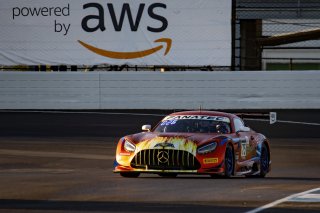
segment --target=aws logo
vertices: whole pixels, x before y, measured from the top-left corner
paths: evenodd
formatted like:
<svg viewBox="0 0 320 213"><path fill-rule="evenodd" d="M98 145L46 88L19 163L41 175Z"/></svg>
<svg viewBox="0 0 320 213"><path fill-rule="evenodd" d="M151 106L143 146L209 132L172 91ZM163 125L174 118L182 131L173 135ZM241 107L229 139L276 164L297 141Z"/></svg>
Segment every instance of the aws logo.
<svg viewBox="0 0 320 213"><path fill-rule="evenodd" d="M117 59L133 59L138 58L145 57L152 54L157 52L165 47L165 56L170 52L172 41L170 38L159 38L153 42L158 43L165 43L149 49L133 52L118 52L95 47L89 44L79 40L78 41L82 46L91 51L99 55L110 58ZM139 6L137 14L135 14L133 15L129 4L127 3L123 4L119 16L112 3L108 3L107 6L108 10L113 26L114 30L118 32L122 31L124 21L126 16L127 17L131 31L136 32L139 28L141 20L145 12L146 4L142 3ZM101 4L95 3L88 3L83 6L83 9L93 8L97 10L97 14L85 16L82 20L82 27L84 31L89 32L104 31L106 30L105 19L105 8ZM146 26L148 31L154 33L160 33L166 30L168 26L168 20L163 16L157 13L157 12L167 8L166 4L160 3L155 3L150 5L147 9L147 13L150 18L160 22L160 26ZM135 19L133 16L135 15Z"/></svg>

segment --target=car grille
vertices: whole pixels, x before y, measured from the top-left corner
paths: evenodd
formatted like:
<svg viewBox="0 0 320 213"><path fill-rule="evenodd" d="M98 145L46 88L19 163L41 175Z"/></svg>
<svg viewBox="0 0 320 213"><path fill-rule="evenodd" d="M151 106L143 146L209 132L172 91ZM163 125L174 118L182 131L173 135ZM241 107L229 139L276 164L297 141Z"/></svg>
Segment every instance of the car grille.
<svg viewBox="0 0 320 213"><path fill-rule="evenodd" d="M200 168L200 164L196 158L190 153L186 151L179 150L161 149L146 149L148 150L143 150L136 154L131 163L132 168L145 168L159 170L196 170Z"/></svg>

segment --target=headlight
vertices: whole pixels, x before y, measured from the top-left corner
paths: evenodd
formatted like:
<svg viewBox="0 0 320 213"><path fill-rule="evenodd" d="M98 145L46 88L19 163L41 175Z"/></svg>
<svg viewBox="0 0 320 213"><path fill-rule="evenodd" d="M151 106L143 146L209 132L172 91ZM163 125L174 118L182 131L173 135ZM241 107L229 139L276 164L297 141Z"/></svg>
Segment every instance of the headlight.
<svg viewBox="0 0 320 213"><path fill-rule="evenodd" d="M124 146L125 150L129 152L134 152L136 148L136 146L132 143L126 140L125 139Z"/></svg>
<svg viewBox="0 0 320 213"><path fill-rule="evenodd" d="M201 154L205 154L211 152L215 150L217 146L217 144L218 143L215 142L211 143L202 147L198 149L198 153Z"/></svg>

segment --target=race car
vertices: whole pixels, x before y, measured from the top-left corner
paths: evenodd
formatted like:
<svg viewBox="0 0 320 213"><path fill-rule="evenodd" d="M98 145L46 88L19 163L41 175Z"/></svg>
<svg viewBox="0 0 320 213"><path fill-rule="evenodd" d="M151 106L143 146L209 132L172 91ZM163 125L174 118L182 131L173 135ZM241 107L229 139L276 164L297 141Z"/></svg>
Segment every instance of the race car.
<svg viewBox="0 0 320 213"><path fill-rule="evenodd" d="M256 132L246 126L241 118L234 114L212 111L203 111L186 111L174 113L165 117L153 128L149 125L142 126L143 132L123 137L119 140L116 151L116 158L114 162L114 171L124 177L137 177L142 173L152 173L157 174L163 177L175 177L179 174L206 174L215 177L248 176L259 177L265 177L271 168L270 144L268 139L262 134Z"/></svg>

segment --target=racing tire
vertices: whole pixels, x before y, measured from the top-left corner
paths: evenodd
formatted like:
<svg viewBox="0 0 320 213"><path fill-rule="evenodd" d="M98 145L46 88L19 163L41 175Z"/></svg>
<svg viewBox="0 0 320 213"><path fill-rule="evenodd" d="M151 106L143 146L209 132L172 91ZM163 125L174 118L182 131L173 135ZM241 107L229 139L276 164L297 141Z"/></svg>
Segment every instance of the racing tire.
<svg viewBox="0 0 320 213"><path fill-rule="evenodd" d="M177 177L177 173L160 173L158 174L160 177L169 178L173 178Z"/></svg>
<svg viewBox="0 0 320 213"><path fill-rule="evenodd" d="M232 147L229 144L226 149L224 163L224 171L225 169L224 176L225 178L229 178L233 175L234 167L234 155Z"/></svg>
<svg viewBox="0 0 320 213"><path fill-rule="evenodd" d="M260 174L259 176L263 178L263 177L267 176L266 175L269 171L269 154L267 146L263 143L262 146L261 150L260 163Z"/></svg>
<svg viewBox="0 0 320 213"><path fill-rule="evenodd" d="M139 177L140 173L136 172L120 172L120 174L122 177L129 178L135 178Z"/></svg>

